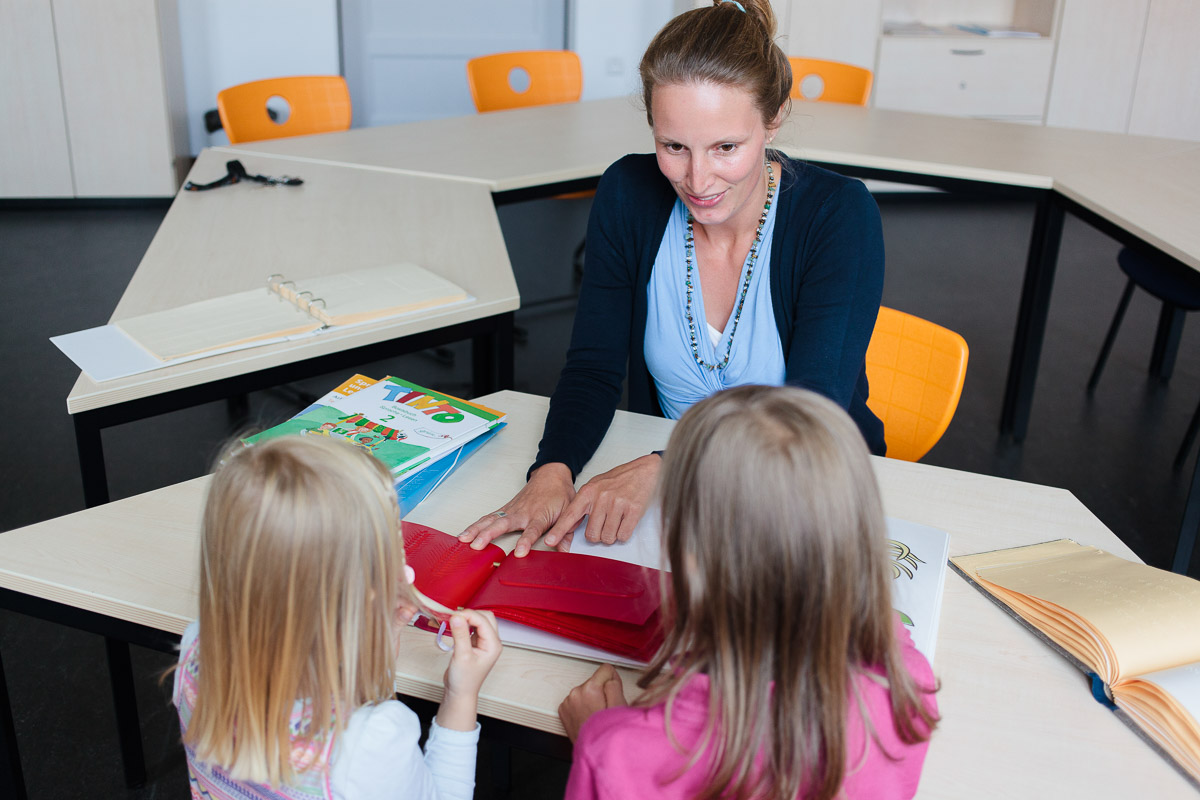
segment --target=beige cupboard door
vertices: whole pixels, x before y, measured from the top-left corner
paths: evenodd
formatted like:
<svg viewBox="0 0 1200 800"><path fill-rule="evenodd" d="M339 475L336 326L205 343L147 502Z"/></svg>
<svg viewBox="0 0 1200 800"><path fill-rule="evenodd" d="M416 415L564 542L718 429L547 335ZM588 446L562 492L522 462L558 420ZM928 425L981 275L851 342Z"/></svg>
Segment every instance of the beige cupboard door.
<svg viewBox="0 0 1200 800"><path fill-rule="evenodd" d="M1134 134L1200 140L1200 47L1200 4L1194 0L1151 0L1142 49L1128 132Z"/></svg>
<svg viewBox="0 0 1200 800"><path fill-rule="evenodd" d="M86 197L132 197L173 196L178 188L175 158L176 128L182 128L182 96L167 96L172 64L178 64L178 25L172 0L53 0L63 93L77 196Z"/></svg>
<svg viewBox="0 0 1200 800"><path fill-rule="evenodd" d="M1126 132L1134 95L1149 0L1064 0L1046 121L1047 125L1122 133Z"/></svg>
<svg viewBox="0 0 1200 800"><path fill-rule="evenodd" d="M788 35L782 47L789 56L834 60L874 70L882 0L793 0L785 16L779 13L779 4L774 4L783 32Z"/></svg>
<svg viewBox="0 0 1200 800"><path fill-rule="evenodd" d="M65 121L59 81L58 61L50 0L4 0L0 5L0 110L0 198L69 197L74 195Z"/></svg>

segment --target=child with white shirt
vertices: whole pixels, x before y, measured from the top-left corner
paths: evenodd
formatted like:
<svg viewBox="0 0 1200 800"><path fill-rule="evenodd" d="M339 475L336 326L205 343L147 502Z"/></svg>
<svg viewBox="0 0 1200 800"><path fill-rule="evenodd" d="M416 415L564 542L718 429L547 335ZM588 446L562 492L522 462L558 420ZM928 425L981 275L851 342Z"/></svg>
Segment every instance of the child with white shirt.
<svg viewBox="0 0 1200 800"><path fill-rule="evenodd" d="M409 621L418 606L404 557L396 496L387 469L368 454L333 438L296 436L265 442L235 452L214 475L204 514L201 546L200 615L183 636L174 692L187 753L192 797L220 800L258 798L471 798L479 730L476 718L478 691L502 650L492 615L469 610L454 614L449 623L455 645L445 677L446 691L423 752L418 745L420 726L417 715L393 697L398 628Z"/></svg>

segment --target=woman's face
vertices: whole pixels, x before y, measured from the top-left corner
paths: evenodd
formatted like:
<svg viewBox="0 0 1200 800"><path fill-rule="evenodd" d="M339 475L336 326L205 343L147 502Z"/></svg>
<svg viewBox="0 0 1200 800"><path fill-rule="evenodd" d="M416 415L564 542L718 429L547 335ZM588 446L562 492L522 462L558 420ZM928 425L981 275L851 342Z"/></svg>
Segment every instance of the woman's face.
<svg viewBox="0 0 1200 800"><path fill-rule="evenodd" d="M749 93L740 88L706 83L657 85L652 92L652 115L658 165L697 222L703 225L720 225L728 221L756 223L764 202L763 163L765 148L775 132L766 127Z"/></svg>

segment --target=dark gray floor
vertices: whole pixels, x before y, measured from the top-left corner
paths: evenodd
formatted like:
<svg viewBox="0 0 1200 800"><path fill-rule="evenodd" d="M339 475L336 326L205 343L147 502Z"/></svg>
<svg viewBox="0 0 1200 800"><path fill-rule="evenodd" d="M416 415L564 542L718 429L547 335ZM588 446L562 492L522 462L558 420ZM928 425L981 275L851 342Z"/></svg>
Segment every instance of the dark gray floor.
<svg viewBox="0 0 1200 800"><path fill-rule="evenodd" d="M1151 565L1169 566L1193 462L1174 473L1170 464L1200 394L1196 325L1186 330L1175 376L1167 385L1146 378L1158 306L1145 294L1136 294L1101 385L1091 400L1083 386L1124 283L1115 263L1116 243L1068 218L1029 435L1021 447L1000 441L997 424L1033 208L1027 204L927 198L881 201L888 253L885 303L928 318L963 333L972 350L967 382L955 421L925 462L1067 488ZM46 337L105 322L165 213L165 207L88 209L74 207L45 210L0 209L0 277L5 303L0 411L6 419L0 475L0 530L7 530L83 508L72 429L63 404L78 372ZM168 656L133 648L150 781L139 791L123 787L102 642L97 638L7 612L0 613L0 638L30 797L185 798L188 790L173 712L156 677L172 662ZM108 430L104 437L112 497L125 497L202 474L229 429L224 405L212 404ZM526 303L570 289L570 256L583 231L588 202L546 200L501 209L502 225ZM527 335L517 348L516 389L543 394L551 392L566 346L571 314L569 302L521 312L517 320ZM386 363L361 365L367 375L397 374L452 392L468 392L469 352L459 345L452 367L420 354ZM565 776L565 765L520 754L514 761L515 796L559 797ZM272 424L296 409L287 392L253 394L251 413L260 424ZM315 376L299 386L317 394L335 384L343 375Z"/></svg>

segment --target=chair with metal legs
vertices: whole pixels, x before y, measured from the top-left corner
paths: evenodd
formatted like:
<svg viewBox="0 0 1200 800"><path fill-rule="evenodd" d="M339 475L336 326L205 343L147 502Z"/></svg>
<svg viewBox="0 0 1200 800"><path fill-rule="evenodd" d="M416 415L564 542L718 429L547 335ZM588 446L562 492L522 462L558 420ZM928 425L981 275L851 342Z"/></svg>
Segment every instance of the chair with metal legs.
<svg viewBox="0 0 1200 800"><path fill-rule="evenodd" d="M1163 302L1150 364L1150 373L1164 381L1169 380L1173 370L1186 312L1200 309L1200 273L1180 264L1155 260L1125 247L1118 255L1118 265L1129 278L1087 385L1087 393L1094 392L1109 355L1117 333L1127 309L1135 284Z"/></svg>

